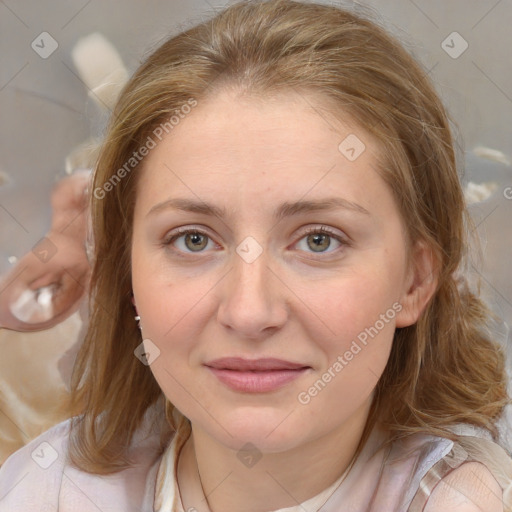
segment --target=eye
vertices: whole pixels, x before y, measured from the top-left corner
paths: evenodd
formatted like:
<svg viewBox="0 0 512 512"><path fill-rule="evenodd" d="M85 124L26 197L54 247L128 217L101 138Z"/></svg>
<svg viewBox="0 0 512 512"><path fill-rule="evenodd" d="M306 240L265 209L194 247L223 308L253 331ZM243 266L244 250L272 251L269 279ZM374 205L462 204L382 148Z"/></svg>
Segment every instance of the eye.
<svg viewBox="0 0 512 512"><path fill-rule="evenodd" d="M347 241L340 235L324 226L307 229L302 237L297 243L298 248L306 252L323 253L331 253L335 252L337 248L349 245ZM173 246L178 252L187 253L196 253L205 252L205 249L212 248L215 244L208 234L204 231L198 228L189 227L180 229L166 237L163 243L164 246ZM333 243L333 239L336 246L332 249Z"/></svg>
<svg viewBox="0 0 512 512"><path fill-rule="evenodd" d="M209 242L213 243L208 234L197 228L185 228L179 230L165 239L163 245L167 246L174 245L179 251L187 253L188 252L204 252L203 250L208 247Z"/></svg>
<svg viewBox="0 0 512 512"><path fill-rule="evenodd" d="M338 235L324 226L320 227L310 228L306 231L305 235L299 240L298 245L302 244L301 250L308 252L308 249L316 253L332 253L338 248L348 244L348 242ZM335 244L339 245L332 250L328 251L328 249L332 247L332 241L335 240Z"/></svg>

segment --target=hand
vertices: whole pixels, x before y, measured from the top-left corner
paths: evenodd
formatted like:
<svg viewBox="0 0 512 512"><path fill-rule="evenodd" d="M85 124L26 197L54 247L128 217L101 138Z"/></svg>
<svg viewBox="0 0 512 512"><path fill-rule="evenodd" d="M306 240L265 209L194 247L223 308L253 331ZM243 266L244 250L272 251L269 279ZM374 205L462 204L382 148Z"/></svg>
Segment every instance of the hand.
<svg viewBox="0 0 512 512"><path fill-rule="evenodd" d="M85 245L87 232L89 171L80 171L58 182L52 194L52 222L51 229L39 243L17 263L15 267L0 281L0 327L21 331L34 331L48 329L62 321L78 309L82 298L87 292L90 276L90 268Z"/></svg>

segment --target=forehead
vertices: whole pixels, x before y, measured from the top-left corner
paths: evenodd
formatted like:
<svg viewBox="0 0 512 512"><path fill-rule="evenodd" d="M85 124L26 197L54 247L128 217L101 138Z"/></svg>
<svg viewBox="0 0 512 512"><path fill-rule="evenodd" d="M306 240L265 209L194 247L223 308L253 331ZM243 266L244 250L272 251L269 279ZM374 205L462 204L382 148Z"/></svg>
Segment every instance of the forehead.
<svg viewBox="0 0 512 512"><path fill-rule="evenodd" d="M137 204L143 204L145 211L156 203L171 196L184 196L197 199L214 197L218 200L250 204L304 198L311 199L338 194L350 201L359 202L363 207L370 206L374 198L384 193L385 184L377 173L378 147L374 140L347 116L342 122L335 120L329 103L320 101L317 97L293 93L282 94L268 98L240 96L228 91L201 102L169 132L144 159L139 185Z"/></svg>
<svg viewBox="0 0 512 512"><path fill-rule="evenodd" d="M229 162L230 157L239 159L243 157L270 161L278 156L283 160L309 156L303 163L307 165L313 159L320 160L339 153L338 145L347 135L358 135L359 140L367 147L375 145L374 141L346 115L341 116L342 120L334 118L334 106L326 99L292 92L282 93L266 98L237 94L231 91L216 93L214 97L199 101L197 106L187 115L182 118L177 126L165 136L168 147L172 147L174 156L184 156L191 161L213 156ZM222 151L229 148L229 152Z"/></svg>

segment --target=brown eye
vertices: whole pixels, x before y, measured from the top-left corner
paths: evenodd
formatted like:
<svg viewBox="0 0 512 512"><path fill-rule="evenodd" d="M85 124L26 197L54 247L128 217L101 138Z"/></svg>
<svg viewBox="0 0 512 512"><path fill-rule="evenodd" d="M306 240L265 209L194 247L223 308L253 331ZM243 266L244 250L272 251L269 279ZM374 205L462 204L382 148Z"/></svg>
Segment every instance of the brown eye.
<svg viewBox="0 0 512 512"><path fill-rule="evenodd" d="M184 239L186 247L192 251L200 251L206 247L208 242L208 237L200 233L194 232L196 233L191 233L184 235Z"/></svg>
<svg viewBox="0 0 512 512"><path fill-rule="evenodd" d="M166 239L163 244L165 246L172 246L180 252L187 253L195 252L196 253L202 252L206 248L211 240L207 234L197 229L188 228L180 230Z"/></svg>
<svg viewBox="0 0 512 512"><path fill-rule="evenodd" d="M309 228L297 243L299 249L305 252L321 254L329 254L337 252L338 249L349 245L347 241L340 235L330 230L329 228L323 226L321 227Z"/></svg>
<svg viewBox="0 0 512 512"><path fill-rule="evenodd" d="M307 236L307 241L309 249L310 248L315 252L322 252L329 248L330 244L331 244L330 235L322 233L312 234Z"/></svg>

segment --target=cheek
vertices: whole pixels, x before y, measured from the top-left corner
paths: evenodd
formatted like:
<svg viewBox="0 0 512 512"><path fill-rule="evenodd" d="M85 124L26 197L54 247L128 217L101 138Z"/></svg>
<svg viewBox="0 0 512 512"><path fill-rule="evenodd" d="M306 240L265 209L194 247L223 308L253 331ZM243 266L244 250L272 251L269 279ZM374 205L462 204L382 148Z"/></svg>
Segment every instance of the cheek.
<svg viewBox="0 0 512 512"><path fill-rule="evenodd" d="M312 298L316 303L316 307L323 319L310 325L307 335L310 339L314 340L323 353L322 364L298 395L299 403L311 405L305 409L310 415L320 414L327 404L336 404L336 412L332 414L339 419L347 417L369 398L386 366L393 341L395 311L388 288L380 288L373 283L373 287L363 280L346 281L343 287L329 288L328 298L323 294L318 294ZM329 328L327 332L325 325Z"/></svg>
<svg viewBox="0 0 512 512"><path fill-rule="evenodd" d="M207 297L216 282L208 272L199 278L187 274L182 268L179 272L168 265L155 255L134 248L132 252L132 284L137 303L137 310L141 318L144 336L163 342L170 337L176 337L178 332L182 333L188 327L197 328L198 324L190 321L190 317L199 318L198 312L204 309Z"/></svg>
<svg viewBox="0 0 512 512"><path fill-rule="evenodd" d="M192 389L195 383L191 380L190 369L190 357L201 331L205 328L201 321L209 316L205 310L208 306L208 291L213 286L205 279L188 279L150 265L136 267L138 259L134 258L133 285L137 303L137 309L141 317L143 339L149 339L159 349L159 355L151 364L149 368L167 398L180 410L188 411L193 404L189 394L183 390Z"/></svg>
<svg viewBox="0 0 512 512"><path fill-rule="evenodd" d="M354 273L331 284L324 283L323 288L310 293L310 301L308 305L317 313L317 317L309 315L313 319L309 326L307 336L318 344L324 355L321 372L329 382L337 382L330 387L332 393L341 392L350 395L350 401L367 396L376 384L387 363L393 340L395 325L396 309L400 307L394 300L396 293L396 286L392 286L391 282L378 276L387 275L376 271Z"/></svg>
<svg viewBox="0 0 512 512"><path fill-rule="evenodd" d="M335 339L341 339L345 340L354 338L365 329L375 324L379 320L380 316L392 308L396 294L396 286L390 284L389 282L367 272L361 272L330 282L324 282L318 287L308 290L306 306L316 313L318 328L322 327ZM395 312L391 311L387 314L392 320Z"/></svg>

